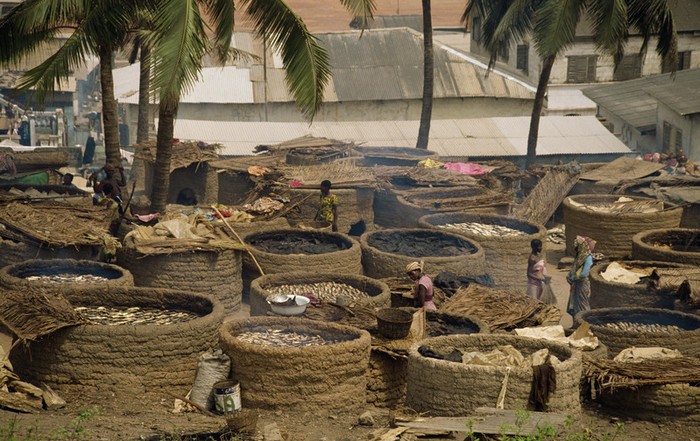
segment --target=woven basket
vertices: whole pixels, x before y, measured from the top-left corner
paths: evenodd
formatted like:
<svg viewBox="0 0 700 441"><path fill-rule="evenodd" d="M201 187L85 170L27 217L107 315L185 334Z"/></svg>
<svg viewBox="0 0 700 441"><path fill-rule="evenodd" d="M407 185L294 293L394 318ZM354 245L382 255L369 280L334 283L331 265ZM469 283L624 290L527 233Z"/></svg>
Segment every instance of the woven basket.
<svg viewBox="0 0 700 441"><path fill-rule="evenodd" d="M408 336L412 322L413 317L410 312L395 308L385 308L378 311L377 316L378 331L385 337L391 339L400 339Z"/></svg>
<svg viewBox="0 0 700 441"><path fill-rule="evenodd" d="M228 426L231 431L241 433L253 433L255 432L258 419L258 413L250 409L242 409L238 412L228 412L224 414Z"/></svg>

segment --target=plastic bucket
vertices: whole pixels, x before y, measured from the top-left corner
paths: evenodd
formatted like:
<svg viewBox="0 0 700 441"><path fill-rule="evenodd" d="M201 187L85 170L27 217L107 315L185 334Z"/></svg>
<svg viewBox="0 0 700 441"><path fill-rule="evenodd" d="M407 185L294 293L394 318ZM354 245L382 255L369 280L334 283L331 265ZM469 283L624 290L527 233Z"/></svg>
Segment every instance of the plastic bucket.
<svg viewBox="0 0 700 441"><path fill-rule="evenodd" d="M235 413L240 411L242 407L241 402L240 386L239 382L228 380L218 382L213 385L215 408L217 412L225 414L228 413Z"/></svg>

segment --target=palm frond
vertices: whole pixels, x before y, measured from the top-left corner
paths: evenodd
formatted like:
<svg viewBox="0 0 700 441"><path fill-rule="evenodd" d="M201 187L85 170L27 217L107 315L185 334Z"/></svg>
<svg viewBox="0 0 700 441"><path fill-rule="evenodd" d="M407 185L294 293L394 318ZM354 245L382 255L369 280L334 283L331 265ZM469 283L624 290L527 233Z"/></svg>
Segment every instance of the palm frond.
<svg viewBox="0 0 700 441"><path fill-rule="evenodd" d="M617 67L623 56L625 43L628 36L628 12L626 0L591 0L588 5L587 13L592 23L594 32L594 38L598 49L610 54L613 56L615 67Z"/></svg>
<svg viewBox="0 0 700 441"><path fill-rule="evenodd" d="M585 4L585 0L545 0L537 10L535 14L533 34L536 48L539 55L543 58L550 55L557 55L574 41L576 28L581 16Z"/></svg>
<svg viewBox="0 0 700 441"><path fill-rule="evenodd" d="M153 68L152 85L154 92L159 96L161 105L169 109L175 109L182 93L190 88L196 81L202 66L202 58L208 47L204 24L199 11L199 3L195 0L180 0L176 1L160 0L154 18L154 31L147 43L152 49Z"/></svg>
<svg viewBox="0 0 700 441"><path fill-rule="evenodd" d="M639 53L646 53L648 44L652 37L657 36L656 52L666 60L671 62L675 70L675 64L677 57L677 35L671 9L667 0L627 0L628 7L629 25L637 30L643 36L643 42Z"/></svg>
<svg viewBox="0 0 700 441"><path fill-rule="evenodd" d="M204 4L207 12L213 20L214 30L214 38L215 42L214 46L219 59L223 61L229 58L231 54L230 50L233 32L235 7L233 0L204 0Z"/></svg>
<svg viewBox="0 0 700 441"><path fill-rule="evenodd" d="M373 18L374 12L376 10L376 6L374 0L340 0L340 2L354 17L358 17L361 21L363 29L370 23Z"/></svg>
<svg viewBox="0 0 700 441"><path fill-rule="evenodd" d="M330 77L330 69L328 53L319 43L316 37L311 34L299 16L294 13L282 0L242 0L242 4L253 21L258 32L267 38L273 48L280 51L286 72L286 82L298 106L307 118L312 119L322 104L323 92Z"/></svg>

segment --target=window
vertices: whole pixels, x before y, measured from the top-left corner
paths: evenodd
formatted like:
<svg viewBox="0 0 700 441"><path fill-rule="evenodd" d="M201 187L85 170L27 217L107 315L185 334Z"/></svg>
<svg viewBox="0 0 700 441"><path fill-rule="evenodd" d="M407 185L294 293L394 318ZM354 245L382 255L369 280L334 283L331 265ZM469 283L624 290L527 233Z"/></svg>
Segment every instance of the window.
<svg viewBox="0 0 700 441"><path fill-rule="evenodd" d="M523 71L527 74L528 72L528 65L529 45L518 45L516 52L516 68Z"/></svg>
<svg viewBox="0 0 700 441"><path fill-rule="evenodd" d="M509 58L509 46L506 44L503 45L498 48L498 58L503 61L507 62Z"/></svg>
<svg viewBox="0 0 700 441"><path fill-rule="evenodd" d="M472 18L472 39L476 41L480 41L482 33L481 32L481 22L480 17L476 16Z"/></svg>
<svg viewBox="0 0 700 441"><path fill-rule="evenodd" d="M682 147L682 130L676 127L665 121L664 120L663 125L662 152L667 154L676 155Z"/></svg>
<svg viewBox="0 0 700 441"><path fill-rule="evenodd" d="M4 5L0 7L0 16L3 16L7 14L13 9L15 5Z"/></svg>
<svg viewBox="0 0 700 441"><path fill-rule="evenodd" d="M692 51L680 51L677 53L676 70L682 70L690 68L691 56ZM666 73L672 71L672 63L668 60L664 60L662 67L662 72Z"/></svg>
<svg viewBox="0 0 700 441"><path fill-rule="evenodd" d="M625 54L619 64L613 75L613 81L623 81L642 77L641 75L642 58L640 54Z"/></svg>
<svg viewBox="0 0 700 441"><path fill-rule="evenodd" d="M596 78L597 56L593 55L589 56L572 56L568 57L567 74L567 83L586 83L595 82Z"/></svg>

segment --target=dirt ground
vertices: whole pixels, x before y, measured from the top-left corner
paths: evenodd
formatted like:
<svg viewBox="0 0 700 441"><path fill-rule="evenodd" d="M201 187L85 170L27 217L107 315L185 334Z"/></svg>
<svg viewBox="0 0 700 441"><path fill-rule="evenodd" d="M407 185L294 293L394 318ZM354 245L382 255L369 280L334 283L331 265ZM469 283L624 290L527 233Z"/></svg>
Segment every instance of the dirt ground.
<svg viewBox="0 0 700 441"><path fill-rule="evenodd" d="M145 396L115 396L98 391L91 393L68 393L61 394L68 404L62 409L31 414L20 414L0 409L0 441L92 440L97 441L126 440L164 440L207 439L206 434L218 433L227 426L223 417L209 417L196 413L172 414L173 398L164 391L157 391ZM373 435L388 427L395 413L387 410L369 406L352 413L330 413L326 411L300 413L293 410L271 412L261 411L257 426L260 434L255 439L295 441L336 441L371 440ZM601 412L595 404L587 403L582 414L573 417L573 425L566 430L570 437L563 434L558 439L583 440L650 440L666 441L675 440L700 441L700 427L690 427L672 422L662 424L614 418ZM565 281L565 271L556 269L556 264L563 253L563 247L548 245L548 269L553 281L553 287L561 308L565 307L568 288ZM374 427L358 426L358 417L366 410L370 411L375 421ZM464 440L464 434L420 439ZM244 317L250 312L245 304L235 316ZM565 327L571 324L571 318L565 315L563 322ZM278 427L281 437L274 437L273 427ZM198 438L188 438L183 435L198 435ZM227 438L213 436L214 440Z"/></svg>

